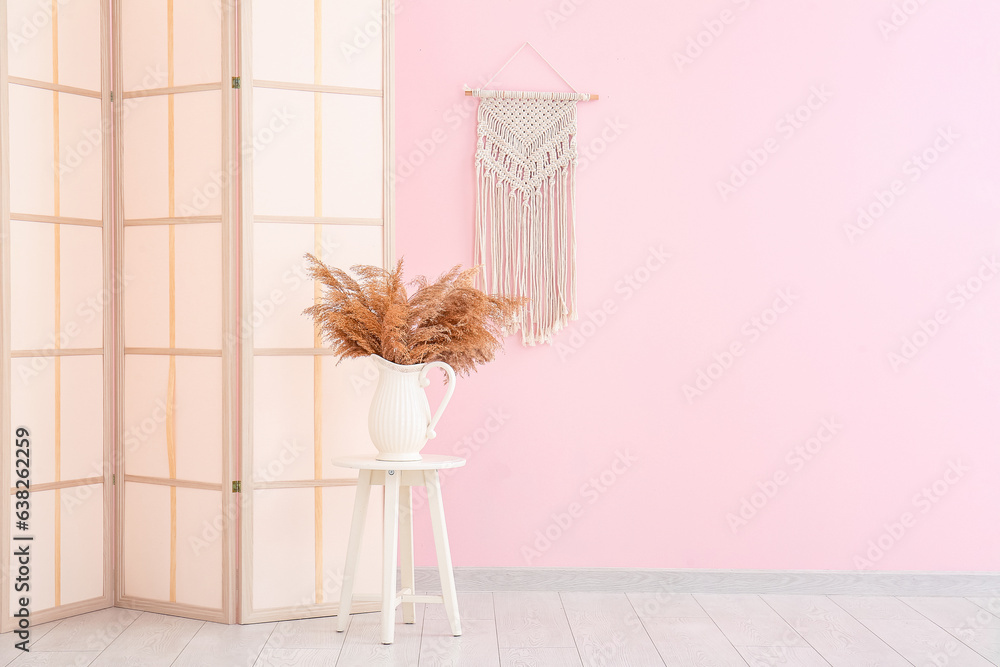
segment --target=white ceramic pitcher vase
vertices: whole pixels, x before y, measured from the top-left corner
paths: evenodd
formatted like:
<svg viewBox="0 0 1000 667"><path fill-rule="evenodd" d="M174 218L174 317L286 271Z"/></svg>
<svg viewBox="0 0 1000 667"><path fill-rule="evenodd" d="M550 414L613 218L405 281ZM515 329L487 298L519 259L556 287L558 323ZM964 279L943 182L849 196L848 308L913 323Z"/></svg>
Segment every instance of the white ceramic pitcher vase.
<svg viewBox="0 0 1000 667"><path fill-rule="evenodd" d="M437 437L434 429L445 409L454 391L456 378L454 371L448 364L438 361L421 364L403 365L392 363L377 355L369 355L378 369L379 375L369 414L369 429L372 440L378 452L377 459L384 461L418 461L422 458L419 452L430 438ZM432 418L429 404L424 389L430 382L426 375L435 367L441 368L448 376L445 395Z"/></svg>

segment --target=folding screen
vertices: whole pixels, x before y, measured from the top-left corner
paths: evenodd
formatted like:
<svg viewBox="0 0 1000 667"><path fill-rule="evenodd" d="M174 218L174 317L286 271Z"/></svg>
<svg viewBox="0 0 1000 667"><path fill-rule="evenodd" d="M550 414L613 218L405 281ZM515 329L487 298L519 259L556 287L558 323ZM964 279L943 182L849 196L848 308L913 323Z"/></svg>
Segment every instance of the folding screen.
<svg viewBox="0 0 1000 667"><path fill-rule="evenodd" d="M0 34L6 38L0 65L0 220L2 287L0 318L2 373L3 474L10 484L4 496L2 630L14 629L12 583L21 574L18 562L11 558L13 546L29 545L31 588L29 594L32 625L112 604L111 505L112 382L113 376L110 233L110 148L101 132L110 118L109 85L107 7L98 0L10 0L0 4ZM15 455L27 438L29 457ZM17 490L30 481L31 496Z"/></svg>
<svg viewBox="0 0 1000 667"><path fill-rule="evenodd" d="M349 3L314 0L255 0L241 9L241 32L253 47L244 51L242 97L244 149L254 155L243 175L243 244L244 290L242 523L243 535L242 618L244 622L326 615L336 612L357 473L331 465L333 457L372 452L367 433L367 410L374 386L368 360L336 363L302 312L319 292L305 277L303 256L307 251L335 265L380 264L393 257L390 185L385 177L391 149L391 73L389 2L366 0ZM361 595L380 592L380 532L377 528L380 503L373 503L358 590Z"/></svg>
<svg viewBox="0 0 1000 667"><path fill-rule="evenodd" d="M115 16L118 110L121 144L122 241L119 249L123 270L121 325L124 358L119 392L122 420L119 461L118 605L226 622L234 619L234 504L231 487L234 440L230 436L235 390L231 369L236 354L233 327L230 263L233 245L233 162L230 154L231 108L235 100L227 58L232 42L229 3L219 5L203 0L117 0Z"/></svg>
<svg viewBox="0 0 1000 667"><path fill-rule="evenodd" d="M33 623L112 604L224 622L325 615L335 613L357 474L331 465L337 455L370 452L365 418L375 379L367 360L337 365L302 312L317 292L304 275L302 254L310 251L337 265L392 262L392 127L390 0L215 0L0 0L0 33L8 38L0 69L0 402L4 469L13 487L4 496L4 544L11 545L17 513L14 426L28 426L32 440L31 505ZM381 545L374 505L359 592L378 593ZM11 553L3 549L3 630L11 629ZM243 570L237 578L237 542Z"/></svg>

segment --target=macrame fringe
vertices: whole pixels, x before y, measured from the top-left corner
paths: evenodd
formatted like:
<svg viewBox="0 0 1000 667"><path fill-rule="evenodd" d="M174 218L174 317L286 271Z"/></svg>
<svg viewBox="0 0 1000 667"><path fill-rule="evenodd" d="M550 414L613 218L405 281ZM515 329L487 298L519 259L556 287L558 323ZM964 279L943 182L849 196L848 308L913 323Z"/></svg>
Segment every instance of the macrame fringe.
<svg viewBox="0 0 1000 667"><path fill-rule="evenodd" d="M490 98L481 100L479 112L479 142L476 159L477 198L476 213L475 262L484 265L481 287L489 292L529 298L514 328L520 328L525 346L551 342L552 335L576 318L576 240L575 236L576 102L572 100L512 99Z"/></svg>

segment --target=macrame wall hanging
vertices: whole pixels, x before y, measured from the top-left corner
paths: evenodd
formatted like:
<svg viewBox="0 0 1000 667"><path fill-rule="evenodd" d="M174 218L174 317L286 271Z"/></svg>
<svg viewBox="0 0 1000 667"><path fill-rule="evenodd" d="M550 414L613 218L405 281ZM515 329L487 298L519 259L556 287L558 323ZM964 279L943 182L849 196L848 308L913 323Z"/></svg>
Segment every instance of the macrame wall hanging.
<svg viewBox="0 0 1000 667"><path fill-rule="evenodd" d="M511 296L529 297L518 321L525 346L551 342L552 335L576 317L576 281L575 188L577 156L576 103L599 98L587 93L551 93L484 89L530 43L526 42L482 88L465 92L480 98L476 158L477 197L476 206L475 264L485 266L482 275L485 291Z"/></svg>

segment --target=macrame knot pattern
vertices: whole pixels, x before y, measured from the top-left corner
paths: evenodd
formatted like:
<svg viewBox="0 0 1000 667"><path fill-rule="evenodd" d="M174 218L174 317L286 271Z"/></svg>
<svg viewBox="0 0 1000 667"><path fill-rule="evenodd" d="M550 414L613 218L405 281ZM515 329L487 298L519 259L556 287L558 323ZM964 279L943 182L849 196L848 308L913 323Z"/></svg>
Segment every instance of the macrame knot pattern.
<svg viewBox="0 0 1000 667"><path fill-rule="evenodd" d="M525 346L551 342L552 335L576 317L575 171L577 162L576 119L577 95L569 99L530 97L484 97L480 99L476 156L477 194L475 262L486 266L482 274L486 290L504 295L529 298L517 323Z"/></svg>

